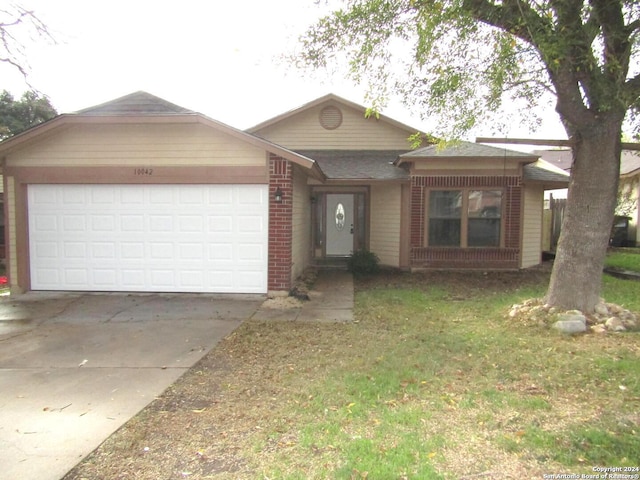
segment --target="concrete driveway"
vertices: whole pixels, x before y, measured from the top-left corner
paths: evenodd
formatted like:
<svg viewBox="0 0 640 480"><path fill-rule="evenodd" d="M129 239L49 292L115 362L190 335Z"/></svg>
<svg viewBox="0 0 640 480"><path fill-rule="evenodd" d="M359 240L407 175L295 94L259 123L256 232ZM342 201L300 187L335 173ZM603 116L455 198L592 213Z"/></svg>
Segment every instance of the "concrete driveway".
<svg viewBox="0 0 640 480"><path fill-rule="evenodd" d="M264 299L258 296L84 294L29 293L18 297L0 297L0 461L3 479L59 479L117 429L160 394L222 339L253 314Z"/></svg>

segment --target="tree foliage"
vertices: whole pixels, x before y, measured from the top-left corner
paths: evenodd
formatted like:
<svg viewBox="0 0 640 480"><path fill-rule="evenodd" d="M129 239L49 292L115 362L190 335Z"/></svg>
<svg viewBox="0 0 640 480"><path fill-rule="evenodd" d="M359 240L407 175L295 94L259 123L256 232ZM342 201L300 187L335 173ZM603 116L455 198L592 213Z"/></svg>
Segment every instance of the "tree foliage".
<svg viewBox="0 0 640 480"><path fill-rule="evenodd" d="M10 93L5 90L0 95L0 140L4 139L24 131L31 127L48 120L56 116L57 112L46 97L42 97L38 93L31 91L25 92L22 96L20 100L16 101Z"/></svg>
<svg viewBox="0 0 640 480"><path fill-rule="evenodd" d="M383 99L396 94L426 118L440 117L441 131L433 133L460 136L506 106L520 105L527 118L531 118L533 107L548 106L540 100L556 98L556 107L570 135L575 134L575 123L600 112L615 110L637 114L640 107L639 45L640 39L640 4L634 0L350 0L340 3L344 7L321 19L303 37L299 63L313 68L324 67L346 62L350 76L357 82L367 84L374 99Z"/></svg>

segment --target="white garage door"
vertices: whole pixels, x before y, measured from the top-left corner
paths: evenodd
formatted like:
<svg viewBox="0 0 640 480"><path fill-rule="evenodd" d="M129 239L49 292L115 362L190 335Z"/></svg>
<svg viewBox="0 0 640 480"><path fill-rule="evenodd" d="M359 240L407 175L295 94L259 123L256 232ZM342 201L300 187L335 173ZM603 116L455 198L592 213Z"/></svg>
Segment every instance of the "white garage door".
<svg viewBox="0 0 640 480"><path fill-rule="evenodd" d="M31 289L37 290L262 293L267 292L268 242L268 189L266 185L29 185L28 192Z"/></svg>

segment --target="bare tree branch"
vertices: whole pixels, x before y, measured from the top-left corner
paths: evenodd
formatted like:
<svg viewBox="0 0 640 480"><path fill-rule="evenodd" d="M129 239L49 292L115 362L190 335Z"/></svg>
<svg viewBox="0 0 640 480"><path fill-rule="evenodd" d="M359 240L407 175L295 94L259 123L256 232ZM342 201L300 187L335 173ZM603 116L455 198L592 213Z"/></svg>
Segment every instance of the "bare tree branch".
<svg viewBox="0 0 640 480"><path fill-rule="evenodd" d="M19 5L12 5L8 8L0 8L0 61L13 67L22 75L28 86L32 88L28 80L30 67L27 56L27 48L26 43L27 39L32 42L42 41L50 43L56 43L47 26L34 12Z"/></svg>

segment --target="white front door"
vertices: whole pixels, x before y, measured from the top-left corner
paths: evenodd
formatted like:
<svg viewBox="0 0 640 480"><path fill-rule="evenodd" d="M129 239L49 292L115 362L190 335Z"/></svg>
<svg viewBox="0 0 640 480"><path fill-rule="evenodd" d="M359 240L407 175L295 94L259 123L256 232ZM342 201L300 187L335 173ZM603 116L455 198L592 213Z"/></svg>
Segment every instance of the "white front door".
<svg viewBox="0 0 640 480"><path fill-rule="evenodd" d="M266 185L105 185L28 185L28 195L31 289L36 290L261 293L267 292L268 240L268 193Z"/></svg>
<svg viewBox="0 0 640 480"><path fill-rule="evenodd" d="M326 194L327 207L326 216L326 255L331 256L347 256L353 253L355 220L354 215L354 194Z"/></svg>

